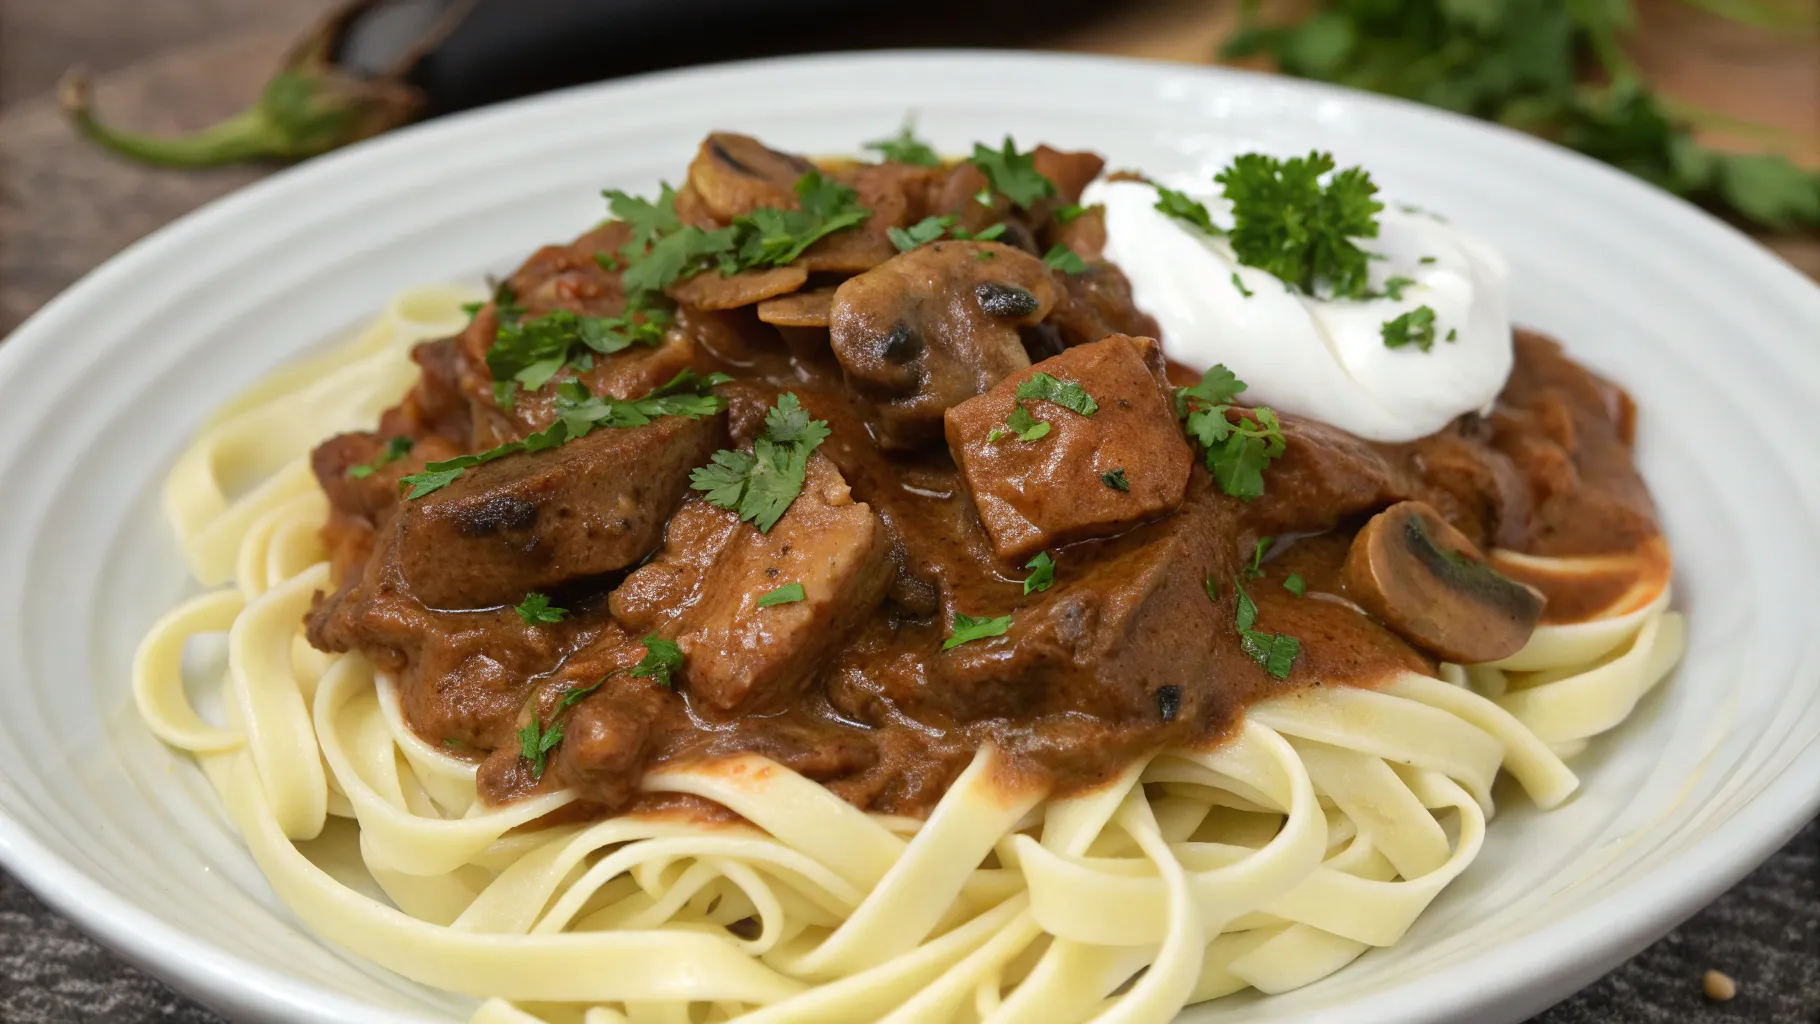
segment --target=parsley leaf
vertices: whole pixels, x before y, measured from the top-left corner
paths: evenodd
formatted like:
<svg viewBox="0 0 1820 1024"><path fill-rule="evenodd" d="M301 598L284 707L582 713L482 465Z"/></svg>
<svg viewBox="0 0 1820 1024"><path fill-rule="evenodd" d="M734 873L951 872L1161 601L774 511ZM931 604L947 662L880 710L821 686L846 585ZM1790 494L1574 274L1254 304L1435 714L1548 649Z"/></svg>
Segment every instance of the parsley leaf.
<svg viewBox="0 0 1820 1024"><path fill-rule="evenodd" d="M1026 595L1047 590L1053 585L1055 562L1047 552L1040 552L1024 566L1032 571L1023 582L1023 593Z"/></svg>
<svg viewBox="0 0 1820 1024"><path fill-rule="evenodd" d="M1250 566L1245 573L1245 579L1254 579L1262 577L1264 573L1261 567L1262 558L1269 548L1272 540L1270 536L1262 536L1256 542Z"/></svg>
<svg viewBox="0 0 1820 1024"><path fill-rule="evenodd" d="M1067 205L1056 209L1052 214L1053 220L1058 224L1067 224L1077 219L1090 208L1077 203Z"/></svg>
<svg viewBox="0 0 1820 1024"><path fill-rule="evenodd" d="M1186 432L1203 448L1207 467L1225 494L1249 501L1263 494L1263 468L1284 453L1286 445L1273 409L1261 406L1231 419L1232 399L1247 388L1224 364L1215 364L1206 371L1198 385L1176 389L1177 417L1184 419Z"/></svg>
<svg viewBox="0 0 1820 1024"><path fill-rule="evenodd" d="M863 143L862 148L877 152L887 161L937 168L941 163L939 156L933 148L914 134L915 118L907 117L895 136Z"/></svg>
<svg viewBox="0 0 1820 1024"><path fill-rule="evenodd" d="M894 246L900 252L905 252L941 238L946 231L954 225L956 218L952 215L946 216L929 216L907 228L887 227L887 236Z"/></svg>
<svg viewBox="0 0 1820 1024"><path fill-rule="evenodd" d="M1008 436L1015 436L1024 441L1036 441L1047 435L1052 428L1052 424L1035 418L1021 403L1014 403L1014 407L1007 420L1006 429L994 428L988 434L988 442L996 442Z"/></svg>
<svg viewBox="0 0 1820 1024"><path fill-rule="evenodd" d="M969 161L986 175L993 190L1008 197L1020 208L1027 210L1037 202L1057 194L1054 183L1035 169L1033 154L1017 152L1012 136L1005 135L1001 149L996 151L984 145L976 143ZM982 205L990 205L989 193Z"/></svg>
<svg viewBox="0 0 1820 1024"><path fill-rule="evenodd" d="M1153 207L1158 211L1182 221L1210 235L1224 234L1221 230L1212 223L1210 215L1204 204L1181 192L1151 183L1160 197Z"/></svg>
<svg viewBox="0 0 1820 1024"><path fill-rule="evenodd" d="M641 640L648 654L631 670L632 677L650 677L658 686L672 687L674 672L682 667L684 658L679 646L673 642L652 634Z"/></svg>
<svg viewBox="0 0 1820 1024"><path fill-rule="evenodd" d="M1256 294L1247 288L1236 271L1231 274L1231 282L1244 298L1249 298Z"/></svg>
<svg viewBox="0 0 1820 1024"><path fill-rule="evenodd" d="M1385 281L1384 286L1385 293L1392 300L1401 301L1403 289L1418 284L1415 280L1407 277L1399 276L1393 276Z"/></svg>
<svg viewBox="0 0 1820 1024"><path fill-rule="evenodd" d="M1109 488L1122 492L1129 492L1130 486L1125 474L1125 470L1121 467L1101 474L1100 478L1103 484Z"/></svg>
<svg viewBox="0 0 1820 1024"><path fill-rule="evenodd" d="M1088 266L1084 259L1059 241L1049 249L1043 259L1046 266L1070 275L1078 275L1086 272Z"/></svg>
<svg viewBox="0 0 1820 1024"><path fill-rule="evenodd" d="M1297 638L1281 633L1267 633L1253 629L1258 613L1256 604L1235 579L1237 600L1235 623L1240 636L1241 648L1271 676L1280 680L1289 677L1295 659L1300 654L1300 642Z"/></svg>
<svg viewBox="0 0 1820 1024"><path fill-rule="evenodd" d="M1369 256L1351 240L1355 237L1377 237L1376 215L1383 206L1372 198L1377 189L1366 172L1357 167L1335 172L1325 185L1319 179L1336 168L1330 153L1311 152L1307 157L1282 160L1259 153L1241 154L1215 177L1232 206L1234 225L1228 237L1240 264L1261 268L1310 296L1324 285L1335 297L1358 298L1366 291Z"/></svg>
<svg viewBox="0 0 1820 1024"><path fill-rule="evenodd" d="M1282 585L1284 589L1288 591L1298 598L1304 596L1306 588L1305 580L1300 574L1291 573L1284 580Z"/></svg>
<svg viewBox="0 0 1820 1024"><path fill-rule="evenodd" d="M1098 403L1076 382L1060 380L1046 373L1038 372L1033 374L1019 385L1016 391L1016 399L1038 399L1047 401L1085 416L1092 416L1098 411Z"/></svg>
<svg viewBox="0 0 1820 1024"><path fill-rule="evenodd" d="M1382 324L1381 335L1385 346L1392 349L1413 345L1425 353L1431 350L1436 339L1435 312L1430 306L1422 305Z"/></svg>
<svg viewBox="0 0 1820 1024"><path fill-rule="evenodd" d="M553 724L545 730L534 713L530 723L518 732L518 737L521 743L521 757L531 762L533 779L541 779L545 771L548 753L563 739L563 731L559 725Z"/></svg>
<svg viewBox="0 0 1820 1024"><path fill-rule="evenodd" d="M696 468L691 475L691 488L705 492L705 499L716 506L738 512L741 520L752 522L761 533L768 532L800 493L805 480L808 457L830 434L825 420L811 420L793 393L784 392L766 417L766 431L755 440L752 452L725 450L714 453L710 465Z"/></svg>
<svg viewBox="0 0 1820 1024"><path fill-rule="evenodd" d="M530 592L514 609L520 618L528 625L560 622L568 615L568 609L552 606L547 595L537 592Z"/></svg>
<svg viewBox="0 0 1820 1024"><path fill-rule="evenodd" d="M807 597L802 583L796 582L778 587L760 596L757 601L757 606L761 608L804 601Z"/></svg>
<svg viewBox="0 0 1820 1024"><path fill-rule="evenodd" d="M604 679L586 687L573 687L565 689L562 693L557 709L558 713L571 707L600 688L604 681Z"/></svg>
<svg viewBox="0 0 1820 1024"><path fill-rule="evenodd" d="M402 458L410 452L414 445L413 439L407 436L400 435L390 438L381 453L370 463L351 466L347 471L347 476L356 479L361 479L370 476L380 468Z"/></svg>
<svg viewBox="0 0 1820 1024"><path fill-rule="evenodd" d="M957 240L993 241L1002 237L1008 228L1004 222L997 222L975 233L970 233L964 229L957 226L950 229L950 235ZM982 257L989 257L993 254L989 249L981 252Z"/></svg>
<svg viewBox="0 0 1820 1024"><path fill-rule="evenodd" d="M990 637L1001 636L1006 633L1011 622L1010 615L993 618L976 619L957 612L953 617L951 634L944 642L941 649L945 651L969 642Z"/></svg>
<svg viewBox="0 0 1820 1024"><path fill-rule="evenodd" d="M658 308L634 308L630 303L627 311L616 317L587 316L562 308L530 320L501 321L494 343L486 352L486 361L496 384L505 384L503 395L510 396L513 384L537 391L565 366L591 359L587 350L604 355L619 352L634 344L659 345L671 321L668 311ZM503 392L496 387L496 400Z"/></svg>

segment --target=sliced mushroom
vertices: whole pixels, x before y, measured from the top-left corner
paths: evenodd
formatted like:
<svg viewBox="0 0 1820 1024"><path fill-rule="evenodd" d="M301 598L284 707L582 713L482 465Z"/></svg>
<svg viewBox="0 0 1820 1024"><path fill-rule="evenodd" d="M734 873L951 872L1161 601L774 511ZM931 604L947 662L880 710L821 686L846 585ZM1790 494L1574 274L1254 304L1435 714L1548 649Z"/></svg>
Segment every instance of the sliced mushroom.
<svg viewBox="0 0 1820 1024"><path fill-rule="evenodd" d="M1401 501L1373 517L1353 539L1344 568L1348 596L1370 614L1411 643L1447 661L1468 664L1497 660L1515 653L1526 644L1540 617L1545 600L1540 593L1489 568L1479 550L1430 506L1420 501Z"/></svg>
<svg viewBox="0 0 1820 1024"><path fill-rule="evenodd" d="M727 310L751 305L793 292L807 281L807 271L795 265L765 269L744 271L731 275L723 275L711 269L673 284L665 292L679 302L706 310Z"/></svg>
<svg viewBox="0 0 1820 1024"><path fill-rule="evenodd" d="M761 207L791 208L796 205L794 185L813 166L805 158L772 150L751 136L715 131L704 140L688 172L688 181L708 211L725 222Z"/></svg>
<svg viewBox="0 0 1820 1024"><path fill-rule="evenodd" d="M880 443L889 448L906 449L940 441L945 410L988 390L1002 379L1031 365L1018 329L1041 322L1055 303L1058 289L1043 262L1016 249L996 243L940 242L915 248L841 284L835 292L830 322L832 348L851 387L874 403L880 415Z"/></svg>
<svg viewBox="0 0 1820 1024"><path fill-rule="evenodd" d="M798 292L765 300L758 305L757 316L760 321L781 327L814 327L825 328L829 326L833 297L836 289L830 287Z"/></svg>

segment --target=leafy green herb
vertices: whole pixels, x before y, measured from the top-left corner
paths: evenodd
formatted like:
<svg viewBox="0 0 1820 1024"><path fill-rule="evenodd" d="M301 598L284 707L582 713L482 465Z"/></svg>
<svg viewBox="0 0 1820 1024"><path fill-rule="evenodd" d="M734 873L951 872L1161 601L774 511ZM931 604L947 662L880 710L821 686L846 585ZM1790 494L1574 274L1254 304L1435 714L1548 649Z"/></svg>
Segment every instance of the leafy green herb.
<svg viewBox="0 0 1820 1024"><path fill-rule="evenodd" d="M944 642L941 649L945 651L975 640L1004 635L1007 631L1011 622L1010 615L993 618L976 619L957 612L953 617L951 634Z"/></svg>
<svg viewBox="0 0 1820 1024"><path fill-rule="evenodd" d="M674 672L682 667L684 660L680 647L675 643L652 634L641 640L647 653L630 672L633 677L649 677L658 685L666 688L672 686Z"/></svg>
<svg viewBox="0 0 1820 1024"><path fill-rule="evenodd" d="M573 687L565 689L562 693L558 704L557 711L559 713L573 706L600 688L604 680L585 687Z"/></svg>
<svg viewBox="0 0 1820 1024"><path fill-rule="evenodd" d="M453 748L460 748L466 745L460 738L454 737L446 737L441 740L443 745Z"/></svg>
<svg viewBox="0 0 1820 1024"><path fill-rule="evenodd" d="M1121 467L1101 474L1100 478L1103 484L1111 489L1123 492L1129 492L1130 486L1125 474L1125 470Z"/></svg>
<svg viewBox="0 0 1820 1024"><path fill-rule="evenodd" d="M1100 406L1077 382L1060 380L1044 372L1036 372L1019 385L1016 391L1016 399L1039 399L1061 406L1084 416L1093 416Z"/></svg>
<svg viewBox="0 0 1820 1024"><path fill-rule="evenodd" d="M502 320L494 342L485 357L496 385L504 384L507 397L515 383L533 391L542 387L565 366L577 366L584 361L591 368L591 352L605 355L619 352L635 344L654 346L660 343L672 320L667 310L660 308L631 308L616 317L595 317L560 309L530 320ZM500 398L500 391L496 386L495 397Z"/></svg>
<svg viewBox="0 0 1820 1024"><path fill-rule="evenodd" d="M1005 223L999 222L982 229L976 233L971 233L957 226L950 229L950 236L958 240L994 241L1002 237L1008 228Z"/></svg>
<svg viewBox="0 0 1820 1024"><path fill-rule="evenodd" d="M886 235L899 252L905 252L941 238L946 231L954 225L956 218L952 215L946 216L929 216L907 228L889 227Z"/></svg>
<svg viewBox="0 0 1820 1024"><path fill-rule="evenodd" d="M1436 335L1434 310L1426 305L1422 305L1382 324L1381 335L1385 346L1392 349L1413 345L1425 352L1431 351Z"/></svg>
<svg viewBox="0 0 1820 1024"><path fill-rule="evenodd" d="M517 733L521 743L521 757L531 762L533 779L540 779L545 772L548 753L563 740L563 732L560 725L552 724L546 731L534 713L531 722Z"/></svg>
<svg viewBox="0 0 1820 1024"><path fill-rule="evenodd" d="M1057 208L1052 214L1054 221L1059 224L1069 224L1087 211L1088 207L1076 203Z"/></svg>
<svg viewBox="0 0 1820 1024"><path fill-rule="evenodd" d="M1399 276L1392 276L1384 282L1384 290L1390 299L1397 301L1401 301L1403 289L1418 284L1415 280L1407 277Z"/></svg>
<svg viewBox="0 0 1820 1024"><path fill-rule="evenodd" d="M1312 152L1306 157L1284 160L1258 153L1241 154L1215 177L1232 206L1234 225L1228 236L1238 262L1267 271L1305 294L1313 295L1323 286L1335 297L1358 298L1366 292L1369 255L1351 239L1378 236L1376 216L1383 206L1372 198L1377 189L1366 172L1357 167L1336 171L1324 185L1320 179L1336 169L1331 154Z"/></svg>
<svg viewBox="0 0 1820 1024"><path fill-rule="evenodd" d="M528 625L534 625L561 622L567 615L569 610L551 605L549 596L538 592L530 592L514 609L520 618Z"/></svg>
<svg viewBox="0 0 1820 1024"><path fill-rule="evenodd" d="M1158 211L1182 221L1203 232L1212 235L1224 234L1221 230L1212 223L1210 215L1204 204L1184 193L1152 183L1159 197L1153 207Z"/></svg>
<svg viewBox="0 0 1820 1024"><path fill-rule="evenodd" d="M766 417L766 430L755 440L752 452L726 450L715 452L710 465L696 468L691 475L691 488L705 492L706 500L719 507L738 512L741 520L753 522L761 533L768 532L799 494L805 479L808 457L830 433L825 420L811 420L793 393L784 392Z"/></svg>
<svg viewBox="0 0 1820 1024"><path fill-rule="evenodd" d="M1445 340L1449 342L1453 342L1457 340L1457 328L1450 328L1446 336Z"/></svg>
<svg viewBox="0 0 1820 1024"><path fill-rule="evenodd" d="M1032 571L1023 582L1023 593L1026 595L1047 590L1053 585L1055 562L1047 552L1040 552L1024 566Z"/></svg>
<svg viewBox="0 0 1820 1024"><path fill-rule="evenodd" d="M984 145L976 143L969 161L987 176L992 190L1007 196L1020 208L1027 210L1040 200L1054 196L1057 191L1052 181L1035 169L1033 154L1017 152L1012 136L1006 135L1001 149L996 151ZM989 192L981 205L991 205Z"/></svg>
<svg viewBox="0 0 1820 1024"><path fill-rule="evenodd" d="M1430 265L1437 262L1437 258L1430 255L1426 255L1419 258L1418 263L1424 265Z"/></svg>
<svg viewBox="0 0 1820 1024"><path fill-rule="evenodd" d="M361 479L370 476L380 468L402 458L410 452L414 445L413 439L407 436L399 435L389 439L384 449L372 462L353 466L346 471L350 478Z"/></svg>
<svg viewBox="0 0 1820 1024"><path fill-rule="evenodd" d="M1249 298L1255 294L1244 285L1237 271L1231 273L1231 282L1244 298Z"/></svg>
<svg viewBox="0 0 1820 1024"><path fill-rule="evenodd" d="M932 147L915 135L915 119L907 116L895 136L863 143L863 148L879 153L887 161L937 168L941 163L940 157Z"/></svg>
<svg viewBox="0 0 1820 1024"><path fill-rule="evenodd" d="M1211 601L1219 602L1219 588L1218 584L1211 575L1204 578L1204 589Z"/></svg>
<svg viewBox="0 0 1820 1024"><path fill-rule="evenodd" d="M1241 642L1241 648L1271 676L1280 680L1289 677L1295 659L1300 654L1300 641L1295 637L1279 633L1267 633L1253 629L1258 612L1257 606L1235 579L1235 588L1237 596L1236 623Z"/></svg>
<svg viewBox="0 0 1820 1024"><path fill-rule="evenodd" d="M1245 573L1245 579L1255 579L1264 576L1261 564L1264 555L1268 550L1273 539L1269 536L1262 536L1256 542L1250 565Z"/></svg>
<svg viewBox="0 0 1820 1024"><path fill-rule="evenodd" d="M988 443L995 442L1009 436L1015 436L1022 441L1036 441L1047 435L1052 428L1052 424L1035 418L1021 403L1014 403L1014 407L1007 420L1005 428L993 428L988 435Z"/></svg>
<svg viewBox="0 0 1820 1024"><path fill-rule="evenodd" d="M757 606L761 608L804 601L806 597L804 586L799 581L781 586L758 597Z"/></svg>
<svg viewBox="0 0 1820 1024"><path fill-rule="evenodd" d="M1284 580L1282 585L1284 589L1288 591L1298 598L1304 596L1306 588L1305 580L1300 574L1291 573Z"/></svg>
<svg viewBox="0 0 1820 1024"><path fill-rule="evenodd" d="M1176 389L1177 417L1184 420L1186 432L1200 444L1205 454L1205 463L1224 493L1248 501L1262 495L1264 487L1262 473L1269 462L1283 455L1286 445L1273 409L1261 406L1232 418L1232 400L1247 387L1221 363L1208 368L1198 385Z"/></svg>
<svg viewBox="0 0 1820 1024"><path fill-rule="evenodd" d="M422 471L399 478L400 487L409 488L406 500L417 500L452 483L466 469L518 453L533 453L557 447L601 427L625 428L645 425L662 416L675 415L702 418L724 410L726 401L708 390L732 379L718 372L702 377L687 368L643 398L632 400L593 397L579 381L566 381L557 387L556 404L557 420L544 430L485 451L427 464Z"/></svg>
<svg viewBox="0 0 1820 1024"><path fill-rule="evenodd" d="M1043 258L1046 266L1070 275L1078 275L1086 272L1088 266L1084 259L1065 245L1058 242L1051 247Z"/></svg>
<svg viewBox="0 0 1820 1024"><path fill-rule="evenodd" d="M993 193L990 187L983 188L973 196L974 201L980 205L986 207L990 207L993 201L992 197Z"/></svg>

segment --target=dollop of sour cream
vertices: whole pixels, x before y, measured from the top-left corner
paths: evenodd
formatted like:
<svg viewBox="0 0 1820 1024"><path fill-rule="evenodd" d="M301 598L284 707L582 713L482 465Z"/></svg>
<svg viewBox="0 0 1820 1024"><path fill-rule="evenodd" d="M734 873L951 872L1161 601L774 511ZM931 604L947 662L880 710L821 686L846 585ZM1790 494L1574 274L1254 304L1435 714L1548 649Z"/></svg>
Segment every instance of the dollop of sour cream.
<svg viewBox="0 0 1820 1024"><path fill-rule="evenodd" d="M1239 401L1318 419L1369 440L1401 443L1437 432L1459 415L1488 407L1504 385L1513 361L1505 265L1494 251L1435 216L1387 204L1379 216L1379 237L1355 240L1365 250L1383 256L1370 262L1370 290L1378 297L1356 300L1318 298L1300 294L1266 271L1238 264L1224 236L1211 236L1155 209L1157 189L1139 181L1099 181L1089 186L1081 202L1104 205L1108 240L1105 254L1130 278L1136 305L1158 320L1167 356L1200 372L1219 362L1249 385ZM1387 347L1383 324L1425 305L1435 312L1435 341L1428 352L1413 345ZM1217 225L1230 225L1229 206L1216 195L1198 194ZM1395 300L1384 294L1386 282L1396 276L1412 280Z"/></svg>

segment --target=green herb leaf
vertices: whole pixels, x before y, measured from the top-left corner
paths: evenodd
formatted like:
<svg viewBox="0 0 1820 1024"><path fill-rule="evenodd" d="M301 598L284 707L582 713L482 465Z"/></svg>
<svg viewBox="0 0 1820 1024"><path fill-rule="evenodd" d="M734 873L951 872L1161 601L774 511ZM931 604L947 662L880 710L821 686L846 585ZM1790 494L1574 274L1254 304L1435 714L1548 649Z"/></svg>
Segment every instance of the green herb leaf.
<svg viewBox="0 0 1820 1024"><path fill-rule="evenodd" d="M999 151L976 143L969 161L983 172L991 184L991 190L1007 196L1020 208L1027 210L1037 202L1055 195L1056 189L1052 181L1035 169L1033 155L1026 153L1019 153L1011 136L1007 134ZM990 206L990 194L982 204Z"/></svg>
<svg viewBox="0 0 1820 1024"><path fill-rule="evenodd" d="M443 745L453 748L460 748L466 745L460 738L454 737L446 737L441 740Z"/></svg>
<svg viewBox="0 0 1820 1024"><path fill-rule="evenodd" d="M907 117L895 136L864 143L862 148L879 153L887 161L937 168L941 163L939 156L933 148L914 134L915 124L914 118Z"/></svg>
<svg viewBox="0 0 1820 1024"><path fill-rule="evenodd" d="M567 615L569 610L551 605L549 596L541 593L531 591L514 609L520 618L528 625L534 625L561 622Z"/></svg>
<svg viewBox="0 0 1820 1024"><path fill-rule="evenodd" d="M750 521L762 532L768 532L799 494L805 480L808 457L830 434L826 421L811 420L793 393L784 392L766 416L766 432L755 440L752 452L722 450L713 454L710 465L696 468L691 475L691 488L705 492L705 499L716 506L738 512L742 521Z"/></svg>
<svg viewBox="0 0 1820 1024"><path fill-rule="evenodd" d="M1407 277L1399 276L1393 276L1385 281L1384 290L1390 299L1397 301L1401 301L1403 289L1418 284L1415 280Z"/></svg>
<svg viewBox="0 0 1820 1024"><path fill-rule="evenodd" d="M684 658L679 646L652 633L641 641L647 653L630 672L633 677L649 677L658 685L666 688L672 686L674 672L683 666Z"/></svg>
<svg viewBox="0 0 1820 1024"><path fill-rule="evenodd" d="M990 637L1001 636L1006 633L1011 622L1010 615L993 618L976 619L957 612L953 615L951 635L944 641L941 650L946 651L965 643Z"/></svg>
<svg viewBox="0 0 1820 1024"><path fill-rule="evenodd" d="M1040 552L1024 566L1032 571L1023 582L1023 593L1026 595L1047 590L1053 585L1055 562L1047 552Z"/></svg>
<svg viewBox="0 0 1820 1024"><path fill-rule="evenodd" d="M1101 474L1100 478L1103 484L1109 488L1122 492L1129 492L1130 486L1125 474L1125 470L1121 467Z"/></svg>
<svg viewBox="0 0 1820 1024"><path fill-rule="evenodd" d="M1244 285L1237 271L1231 273L1231 282L1244 298L1248 298L1253 297L1254 293Z"/></svg>
<svg viewBox="0 0 1820 1024"><path fill-rule="evenodd" d="M1067 224L1077 219L1090 208L1077 203L1064 206L1057 209L1052 213L1053 220L1059 224Z"/></svg>
<svg viewBox="0 0 1820 1024"><path fill-rule="evenodd" d="M1291 573L1284 580L1282 585L1284 589L1290 592L1298 598L1304 596L1306 588L1305 580L1300 574Z"/></svg>
<svg viewBox="0 0 1820 1024"><path fill-rule="evenodd" d="M1204 204L1183 193L1152 183L1159 197L1153 207L1158 211L1182 221L1207 234L1216 235L1225 233L1214 225Z"/></svg>
<svg viewBox="0 0 1820 1024"><path fill-rule="evenodd" d="M1335 297L1358 298L1366 292L1368 256L1351 239L1378 236L1376 216L1383 206L1372 198L1377 191L1368 174L1358 167L1335 172L1324 185L1320 179L1336 168L1330 153L1311 152L1307 157L1283 160L1257 153L1240 155L1215 177L1233 208L1234 226L1228 234L1235 255L1241 264L1262 268L1305 294L1313 295L1323 286Z"/></svg>
<svg viewBox="0 0 1820 1024"><path fill-rule="evenodd" d="M661 184L659 197L655 202L631 195L619 190L607 190L602 193L608 200L609 210L613 218L625 222L632 230L631 240L621 249L628 257L632 257L653 245L660 239L679 230L682 226L674 208L675 192L667 182Z"/></svg>
<svg viewBox="0 0 1820 1024"><path fill-rule="evenodd" d="M407 436L400 435L390 438L381 453L370 463L352 466L346 471L350 478L361 479L370 476L378 469L402 458L410 452L414 445L413 439Z"/></svg>
<svg viewBox="0 0 1820 1024"><path fill-rule="evenodd" d="M1088 266L1084 259L1060 242L1053 245L1044 256L1044 264L1053 269L1069 275L1078 275L1086 272Z"/></svg>
<svg viewBox="0 0 1820 1024"><path fill-rule="evenodd" d="M757 601L757 606L761 608L804 601L806 597L804 586L799 582L783 585L760 596Z"/></svg>
<svg viewBox="0 0 1820 1024"><path fill-rule="evenodd" d="M1256 542L1251 562L1245 574L1245 579L1254 579L1262 577L1263 573L1261 563L1264 555L1268 550L1272 541L1271 536L1262 536Z"/></svg>
<svg viewBox="0 0 1820 1024"><path fill-rule="evenodd" d="M1037 399L1047 401L1085 416L1092 416L1098 411L1098 403L1076 382L1060 380L1044 372L1036 372L1019 385L1016 391L1016 399Z"/></svg>
<svg viewBox="0 0 1820 1024"><path fill-rule="evenodd" d="M546 731L534 714L529 724L519 731L518 736L521 743L521 757L531 762L533 778L540 780L545 771L548 754L563 739L563 731L559 725L552 724Z"/></svg>
<svg viewBox="0 0 1820 1024"><path fill-rule="evenodd" d="M1422 305L1382 324L1381 335L1385 346L1392 349L1413 345L1425 353L1431 350L1436 339L1435 312L1430 306ZM1451 331L1448 341L1454 339Z"/></svg>
<svg viewBox="0 0 1820 1024"><path fill-rule="evenodd" d="M1267 633L1253 629L1258 613L1257 607L1241 585L1235 580L1237 599L1235 622L1240 638L1241 648L1271 676L1278 679L1286 679L1290 674L1294 661L1300 652L1300 642L1297 638L1279 633Z"/></svg>
<svg viewBox="0 0 1820 1024"><path fill-rule="evenodd" d="M600 688L604 681L602 680L585 687L573 687L565 689L562 693L556 711L559 713L573 706Z"/></svg>
<svg viewBox="0 0 1820 1024"><path fill-rule="evenodd" d="M1007 420L1006 428L993 428L988 435L988 443L996 442L1006 437L1015 436L1022 441L1032 441L1039 440L1050 432L1052 425L1048 422L1036 419L1021 403L1014 403L1014 407Z"/></svg>
<svg viewBox="0 0 1820 1024"><path fill-rule="evenodd" d="M1217 583L1211 575L1204 578L1204 589L1211 601L1219 602L1219 587Z"/></svg>
<svg viewBox="0 0 1820 1024"><path fill-rule="evenodd" d="M1248 413L1236 412L1236 420L1229 415L1236 410L1230 401L1247 387L1222 364L1215 364L1204 373L1200 383L1176 390L1177 415L1184 420L1186 432L1203 448L1207 467L1226 494L1249 501L1263 494L1262 472L1269 462L1281 456L1287 446L1273 410L1260 406Z"/></svg>
<svg viewBox="0 0 1820 1024"><path fill-rule="evenodd" d="M951 215L946 216L929 216L907 228L889 227L886 235L899 252L906 252L922 245L940 239L947 230L954 225L956 218Z"/></svg>

